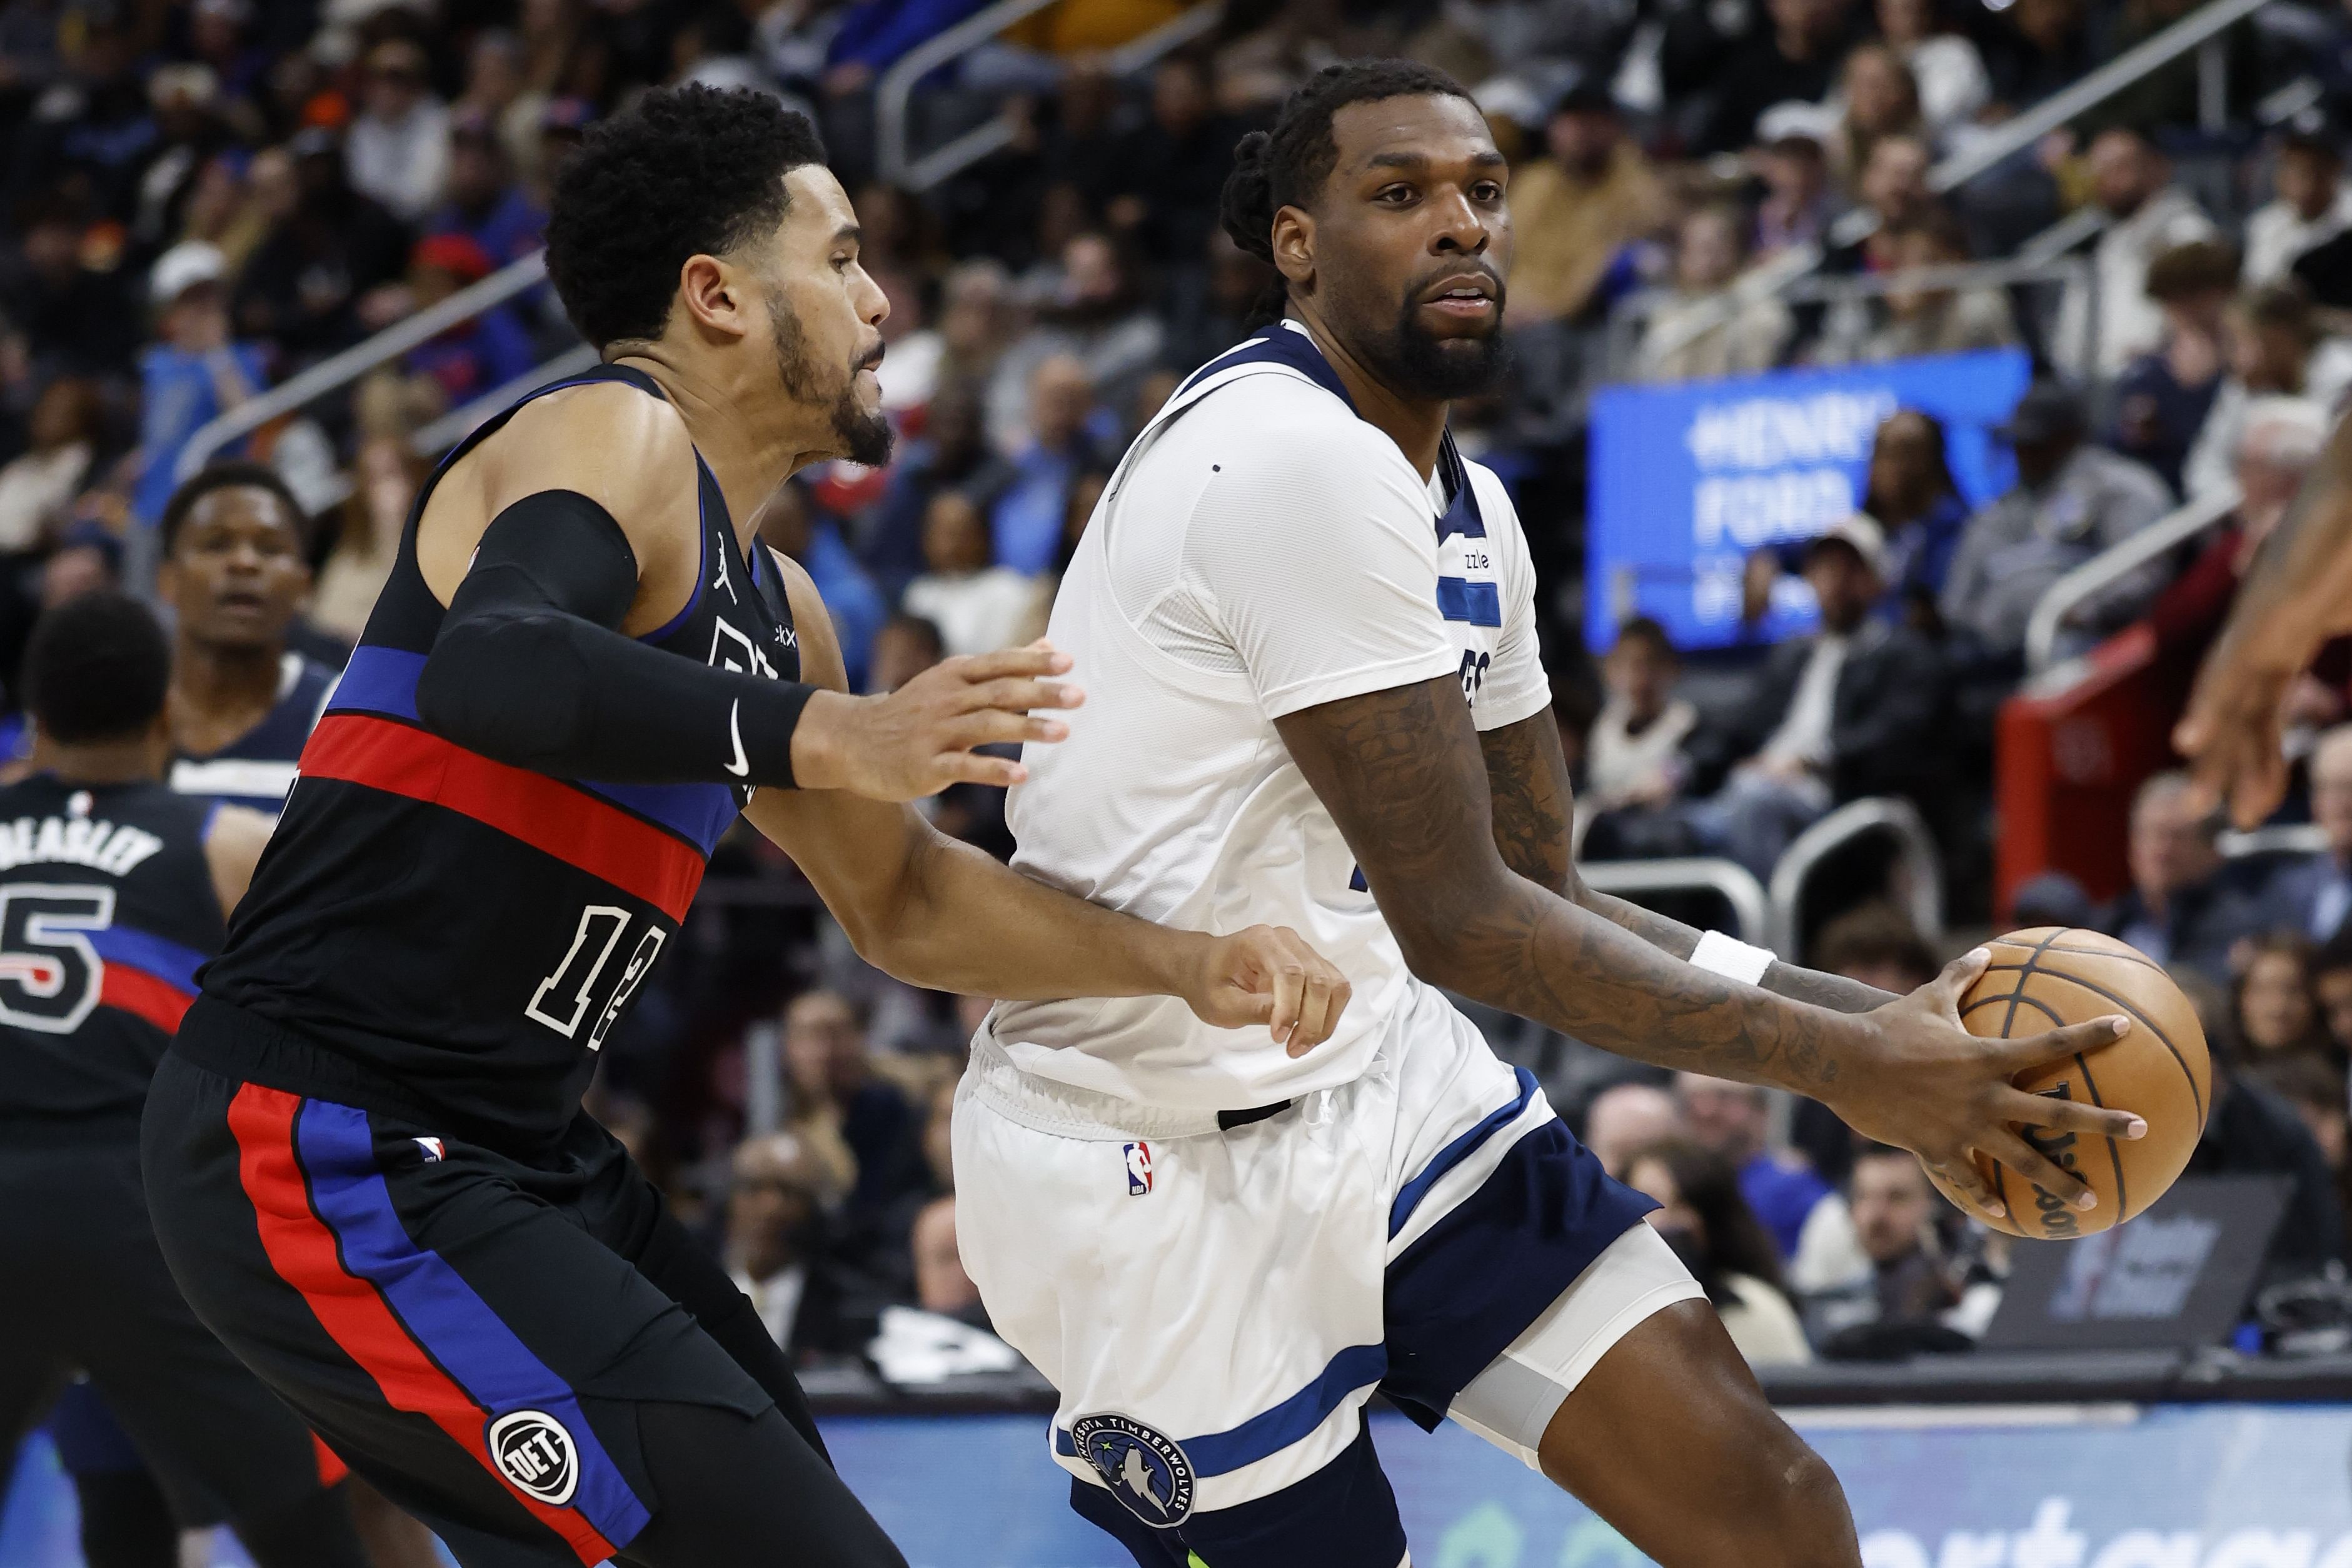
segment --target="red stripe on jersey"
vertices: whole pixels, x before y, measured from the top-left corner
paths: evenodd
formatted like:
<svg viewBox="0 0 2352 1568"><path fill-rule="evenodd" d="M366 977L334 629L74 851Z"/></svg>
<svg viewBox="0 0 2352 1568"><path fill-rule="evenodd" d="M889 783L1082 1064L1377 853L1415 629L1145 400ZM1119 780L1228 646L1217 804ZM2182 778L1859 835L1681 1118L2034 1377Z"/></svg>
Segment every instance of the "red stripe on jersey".
<svg viewBox="0 0 2352 1568"><path fill-rule="evenodd" d="M698 849L606 802L541 773L492 761L422 730L363 714L331 712L320 721L300 757L300 775L349 782L453 810L573 866L683 921L706 868Z"/></svg>
<svg viewBox="0 0 2352 1568"><path fill-rule="evenodd" d="M239 1180L257 1214L258 1236L273 1270L301 1295L330 1338L374 1381L386 1402L398 1410L426 1415L534 1516L562 1537L585 1564L604 1563L616 1549L574 1510L551 1508L508 1484L485 1444L489 1414L429 1357L406 1331L372 1284L343 1268L334 1235L314 1211L295 1152L295 1123L303 1100L294 1094L247 1082L230 1102L226 1121L239 1148Z"/></svg>
<svg viewBox="0 0 2352 1568"><path fill-rule="evenodd" d="M165 1032L175 1034L194 995L148 973L120 963L104 963L99 997L100 1003L134 1015Z"/></svg>
<svg viewBox="0 0 2352 1568"><path fill-rule="evenodd" d="M351 1472L348 1464L314 1432L312 1436L314 1460L320 1485L323 1489L332 1488L347 1479Z"/></svg>

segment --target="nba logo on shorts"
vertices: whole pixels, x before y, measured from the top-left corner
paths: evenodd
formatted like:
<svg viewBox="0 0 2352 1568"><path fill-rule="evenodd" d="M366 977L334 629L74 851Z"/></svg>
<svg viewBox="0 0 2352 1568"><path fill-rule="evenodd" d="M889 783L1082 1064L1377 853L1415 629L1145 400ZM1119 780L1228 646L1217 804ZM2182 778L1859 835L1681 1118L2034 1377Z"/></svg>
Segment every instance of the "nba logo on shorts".
<svg viewBox="0 0 2352 1568"><path fill-rule="evenodd" d="M1098 1473L1116 1500L1147 1525L1161 1530L1178 1524L1191 1512L1193 1500L1193 1472L1181 1447L1165 1435L1121 1415L1103 1414L1078 1418L1071 1426L1071 1439L1079 1455Z"/></svg>
<svg viewBox="0 0 2352 1568"><path fill-rule="evenodd" d="M419 1135L413 1140L420 1149L424 1159L427 1163L437 1163L445 1157L445 1147L442 1138Z"/></svg>
<svg viewBox="0 0 2352 1568"><path fill-rule="evenodd" d="M1151 1192L1153 1184L1152 1157L1147 1142L1137 1142L1125 1144L1125 1160L1130 1195L1146 1195Z"/></svg>

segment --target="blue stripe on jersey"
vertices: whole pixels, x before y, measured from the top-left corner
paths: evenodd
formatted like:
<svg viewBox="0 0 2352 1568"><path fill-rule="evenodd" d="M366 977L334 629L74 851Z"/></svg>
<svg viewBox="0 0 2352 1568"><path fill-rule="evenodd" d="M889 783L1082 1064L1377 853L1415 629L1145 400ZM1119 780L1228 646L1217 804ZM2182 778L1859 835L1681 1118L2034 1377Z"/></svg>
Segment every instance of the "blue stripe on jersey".
<svg viewBox="0 0 2352 1568"><path fill-rule="evenodd" d="M205 955L163 938L130 927L116 925L87 932L92 948L103 961L139 969L187 993L196 991L195 972L206 960Z"/></svg>
<svg viewBox="0 0 2352 1568"><path fill-rule="evenodd" d="M1392 1204L1388 1234L1391 1239L1400 1234L1413 1212L1437 1181L1471 1155L1525 1110L1539 1087L1533 1074L1524 1066L1514 1066L1519 1090L1516 1098L1452 1141L1434 1156L1427 1167L1402 1185Z"/></svg>
<svg viewBox="0 0 2352 1568"><path fill-rule="evenodd" d="M1437 603L1444 619L1488 627L1499 627L1502 622L1498 586L1492 582L1475 582L1462 578L1441 576L1437 581Z"/></svg>
<svg viewBox="0 0 2352 1568"><path fill-rule="evenodd" d="M415 1340L494 1418L520 1410L536 1410L557 1420L572 1438L580 1478L572 1504L615 1547L627 1545L651 1518L584 1415L570 1385L545 1365L446 1260L409 1238L377 1165L366 1114L353 1108L310 1099L302 1103L297 1125L297 1144L315 1208L340 1242L342 1261L352 1273L375 1284Z"/></svg>
<svg viewBox="0 0 2352 1568"><path fill-rule="evenodd" d="M707 858L740 810L730 788L723 784L618 784L574 779L576 785L659 825L698 847ZM356 710L381 714L421 725L415 704L415 689L427 657L422 654L363 644L354 653L329 711Z"/></svg>
<svg viewBox="0 0 2352 1568"><path fill-rule="evenodd" d="M1382 1344L1362 1344L1341 1350L1312 1382L1279 1404L1224 1432L1180 1440L1180 1445L1197 1477L1224 1475L1271 1456L1309 1436L1355 1392L1379 1383L1387 1373L1388 1354ZM1055 1450L1065 1457L1078 1457L1075 1440L1067 1429L1055 1429Z"/></svg>

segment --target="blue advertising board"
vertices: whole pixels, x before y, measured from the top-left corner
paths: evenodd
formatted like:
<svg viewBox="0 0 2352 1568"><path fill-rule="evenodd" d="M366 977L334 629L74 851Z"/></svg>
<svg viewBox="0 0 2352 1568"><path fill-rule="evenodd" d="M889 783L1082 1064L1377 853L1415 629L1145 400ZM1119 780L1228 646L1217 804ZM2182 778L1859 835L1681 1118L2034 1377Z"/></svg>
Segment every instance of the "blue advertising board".
<svg viewBox="0 0 2352 1568"><path fill-rule="evenodd" d="M2185 1406L2042 1406L1994 1409L1901 1407L1850 1412L1793 1412L1791 1418L1843 1479L1860 1531L1864 1568L2352 1568L2352 1406L2218 1405ZM1067 1510L1067 1479L1046 1458L1044 1416L978 1415L931 1418L859 1417L824 1423L837 1465L917 1568L1134 1568L1112 1542ZM1405 1515L1416 1568L1639 1568L1649 1562L1586 1510L1532 1472L1457 1427L1425 1436L1395 1415L1375 1417L1374 1435ZM28 1447L0 1526L0 1568L70 1568L77 1563L71 1492L41 1441ZM224 1534L215 1561L244 1563Z"/></svg>
<svg viewBox="0 0 2352 1568"><path fill-rule="evenodd" d="M1950 467L1964 499L1974 507L2011 484L2014 466L1990 428L2004 420L2031 380L2030 362L2021 351L2002 350L1668 385L1608 387L1595 395L1591 416L1586 628L1596 652L1613 643L1616 627L1635 613L1654 616L1684 648L1722 647L1740 639L1740 578L1745 559L1757 550L1811 538L1856 507L1879 423L1898 408L1921 408L1946 423ZM1810 626L1814 610L1802 584L1790 578L1776 594L1770 616L1750 634L1769 641Z"/></svg>

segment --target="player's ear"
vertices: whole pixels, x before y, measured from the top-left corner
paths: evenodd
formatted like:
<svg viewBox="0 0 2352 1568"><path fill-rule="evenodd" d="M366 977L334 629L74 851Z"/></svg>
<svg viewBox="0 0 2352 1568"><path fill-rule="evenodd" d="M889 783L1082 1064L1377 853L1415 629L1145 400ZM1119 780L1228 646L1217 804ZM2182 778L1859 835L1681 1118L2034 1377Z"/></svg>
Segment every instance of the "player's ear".
<svg viewBox="0 0 2352 1568"><path fill-rule="evenodd" d="M678 302L699 330L723 337L737 338L748 333L749 278L739 269L712 256L697 253L681 265Z"/></svg>
<svg viewBox="0 0 2352 1568"><path fill-rule="evenodd" d="M1272 259L1287 282L1303 286L1311 284L1315 272L1314 256L1315 219L1302 208L1286 205L1276 211L1272 226Z"/></svg>

